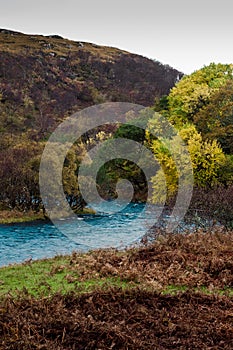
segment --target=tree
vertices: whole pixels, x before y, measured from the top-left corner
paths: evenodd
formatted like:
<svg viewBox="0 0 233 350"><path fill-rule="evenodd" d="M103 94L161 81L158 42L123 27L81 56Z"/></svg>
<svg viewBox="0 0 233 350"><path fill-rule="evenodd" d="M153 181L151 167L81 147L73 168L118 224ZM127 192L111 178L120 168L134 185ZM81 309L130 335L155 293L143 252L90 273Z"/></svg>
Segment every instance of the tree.
<svg viewBox="0 0 233 350"><path fill-rule="evenodd" d="M194 125L187 124L179 133L182 138L187 144L188 149L192 161L194 176L195 184L198 186L210 188L216 184L220 182L219 172L221 168L225 163L226 159L221 147L216 140L210 141L207 140L203 141L201 134L197 132L197 131Z"/></svg>
<svg viewBox="0 0 233 350"><path fill-rule="evenodd" d="M233 81L229 80L215 93L211 96L208 104L204 108L200 109L198 113L194 115L194 122L200 132L205 140L208 139L212 140L217 139L221 145L224 152L228 154L233 154Z"/></svg>
<svg viewBox="0 0 233 350"><path fill-rule="evenodd" d="M3 150L0 155L0 201L9 209L17 209L26 211L30 209L38 210L41 202L39 192L39 172L40 156L42 152L43 145L29 141L21 138L20 142Z"/></svg>
<svg viewBox="0 0 233 350"><path fill-rule="evenodd" d="M225 85L228 80L232 80L233 74L233 64L219 64L211 63L210 65L198 70L191 74L182 78L171 91L168 97L169 115L171 121L177 125L181 125L189 121L193 121L194 116L204 107L208 104L212 95L218 91L221 87Z"/></svg>
<svg viewBox="0 0 233 350"><path fill-rule="evenodd" d="M216 140L212 141L203 141L201 134L197 132L195 126L191 124L187 124L179 130L179 136L184 140L190 155L193 169L195 186L210 188L220 181L219 176L220 170L226 162L226 159L222 150ZM176 139L176 134L170 139L164 139L157 140L152 138L149 141L150 146L161 167L152 179L153 187L154 191L152 200L155 202L164 202L166 198L172 198L178 192L179 178L179 170L176 165L180 166L172 157L168 143L173 144L173 148L177 146ZM155 124L152 119L152 125L149 124L149 131L151 126L155 127ZM166 181L166 193L164 190L164 181ZM183 161L184 165L181 166L185 167L186 162ZM156 134L156 130L152 131Z"/></svg>

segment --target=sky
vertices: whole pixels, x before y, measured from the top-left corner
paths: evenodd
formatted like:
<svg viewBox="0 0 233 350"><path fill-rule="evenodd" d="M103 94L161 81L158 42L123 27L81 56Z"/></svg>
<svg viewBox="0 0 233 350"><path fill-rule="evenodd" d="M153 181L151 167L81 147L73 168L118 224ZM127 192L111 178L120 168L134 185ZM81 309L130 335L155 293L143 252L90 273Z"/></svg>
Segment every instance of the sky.
<svg viewBox="0 0 233 350"><path fill-rule="evenodd" d="M78 41L85 41L108 46L112 46L156 60L169 65L187 74L199 69L212 62L219 63L233 63L233 42L232 38L233 30L232 10L233 4L230 0L213 1L205 0L187 1L181 0L142 0L120 0L116 1L106 0L55 0L0 0L0 28L10 29L30 34L58 34L66 38Z"/></svg>

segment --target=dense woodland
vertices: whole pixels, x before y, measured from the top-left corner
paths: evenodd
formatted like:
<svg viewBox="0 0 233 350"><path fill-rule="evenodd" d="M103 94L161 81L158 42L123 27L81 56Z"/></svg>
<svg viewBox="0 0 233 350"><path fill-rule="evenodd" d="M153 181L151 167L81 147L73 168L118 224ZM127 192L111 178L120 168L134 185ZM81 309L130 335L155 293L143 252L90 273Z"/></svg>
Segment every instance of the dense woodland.
<svg viewBox="0 0 233 350"><path fill-rule="evenodd" d="M100 139L122 137L131 138L145 145L152 151L159 162L166 177L167 187L166 201L168 205L173 202L177 192L179 175L171 155L161 141L153 138L150 132L156 130L156 119L159 113L166 117L175 127L186 144L190 154L194 173L195 187L191 208L202 208L206 215L212 215L223 224L233 225L233 206L232 202L233 186L233 64L211 64L187 76L168 66L146 58L113 48L103 47L88 43L70 41L57 36L32 36L0 29L0 148L0 210L43 210L43 205L40 200L38 173L41 155L48 137L58 124L68 116L88 106L109 101L130 102L150 107L155 115L148 122L147 133L140 128L124 125L108 130L96 130L96 134L85 135L80 142L71 149L64 165L64 189L71 206L82 208L85 204L81 197L76 183L79 161L86 148ZM144 183L144 175L133 163L117 161L102 168L99 175L99 189L104 197L107 191L114 197L114 187L117 181L116 173L122 175L133 183L135 192L134 200L147 200L147 187ZM160 188L162 173L161 169L152 177L153 189L152 201L157 202L163 200Z"/></svg>

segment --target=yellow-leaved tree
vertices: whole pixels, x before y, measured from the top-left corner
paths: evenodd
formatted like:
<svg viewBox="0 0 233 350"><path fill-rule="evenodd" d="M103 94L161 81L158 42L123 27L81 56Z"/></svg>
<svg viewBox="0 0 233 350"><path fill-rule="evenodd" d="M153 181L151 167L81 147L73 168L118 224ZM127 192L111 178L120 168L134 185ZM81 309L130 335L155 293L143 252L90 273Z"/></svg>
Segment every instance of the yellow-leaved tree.
<svg viewBox="0 0 233 350"><path fill-rule="evenodd" d="M148 123L147 141L155 156L156 160L160 163L161 167L152 179L153 191L152 201L155 203L164 203L165 199L175 196L178 190L180 174L185 172L185 166L188 166L188 158L186 162L187 155L183 154L181 158L177 157L175 160L173 155L179 153L179 144L178 139L180 136L186 145L192 164L194 179L194 186L211 187L219 182L219 171L226 162L226 158L220 146L216 140L210 141L203 141L201 134L196 129L194 125L186 123L178 132L178 136L174 134L171 138L161 137L157 139L150 136L150 131L154 134L158 134L158 130L156 130L156 123L152 120ZM164 181L166 181L166 193L164 190ZM155 118L158 118L157 112Z"/></svg>

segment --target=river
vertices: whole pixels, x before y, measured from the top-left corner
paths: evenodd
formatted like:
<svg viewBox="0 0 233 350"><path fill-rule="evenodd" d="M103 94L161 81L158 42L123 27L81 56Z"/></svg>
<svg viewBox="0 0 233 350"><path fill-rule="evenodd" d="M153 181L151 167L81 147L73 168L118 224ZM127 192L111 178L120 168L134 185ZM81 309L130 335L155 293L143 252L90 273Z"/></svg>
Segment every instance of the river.
<svg viewBox="0 0 233 350"><path fill-rule="evenodd" d="M98 207L99 215L77 216L75 220L60 220L56 228L53 223L40 221L36 222L5 225L0 225L0 266L23 262L28 259L37 260L37 259L53 257L57 255L69 254L73 251L85 251L97 248L115 247L120 248L127 246L133 243L138 242L155 220L155 213L151 208L145 212L145 206L142 204L130 204L126 206L118 207L112 203L108 203L103 207Z"/></svg>
<svg viewBox="0 0 233 350"><path fill-rule="evenodd" d="M87 251L91 249L115 247L121 249L140 242L142 237L149 232L150 228L154 225L158 227L172 221L177 222L172 216L164 213L163 208L152 205L131 203L130 204L116 201L108 202L103 201L103 203L94 204L90 207L96 211L95 215L82 215L77 216L73 219L62 219L55 222L55 226L51 221L37 221L29 223L12 224L8 225L0 225L0 266L23 262L29 259L34 260L53 257L57 255L63 255L72 253L74 251ZM197 228L196 224L185 224L182 221L177 232L180 232ZM207 225L207 221L203 224Z"/></svg>

